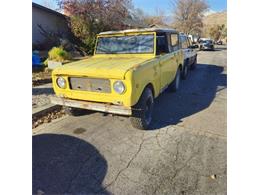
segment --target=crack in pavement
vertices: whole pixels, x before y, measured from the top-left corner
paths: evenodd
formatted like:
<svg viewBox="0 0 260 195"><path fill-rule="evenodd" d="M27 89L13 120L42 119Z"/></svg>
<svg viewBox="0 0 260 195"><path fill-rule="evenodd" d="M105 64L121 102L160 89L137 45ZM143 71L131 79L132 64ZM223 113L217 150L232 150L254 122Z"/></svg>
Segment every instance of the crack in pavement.
<svg viewBox="0 0 260 195"><path fill-rule="evenodd" d="M140 182L134 180L129 178L126 174L122 173L122 177L123 177L132 182L138 185L140 185Z"/></svg>
<svg viewBox="0 0 260 195"><path fill-rule="evenodd" d="M163 148L160 143L158 139L161 133L159 132L154 136L150 137L146 139L144 139L144 134L143 134L141 139L142 139L136 152L128 162L126 166L120 170L119 171L115 177L115 179L105 186L104 189L106 189L112 185L116 183L117 180L122 174L131 164L138 155L142 149L142 147L145 141L156 138L158 146L164 151L171 153ZM200 149L197 150L199 151L195 151L185 162L180 168L176 169L174 176L173 174L173 179L177 177L177 176L188 164L200 151ZM183 134L180 139L176 140L176 151L174 155L174 162L172 163L176 164L177 161L178 163L180 152L180 145L183 141ZM202 136L198 142L195 141L193 144L192 148L194 148L195 145L201 145L202 141L204 138ZM129 178L124 174L123 175L123 176L134 183L138 183L137 182L132 180ZM166 134L169 135L170 137L173 135ZM153 192L156 193L156 190Z"/></svg>
<svg viewBox="0 0 260 195"><path fill-rule="evenodd" d="M134 154L125 167L120 170L119 171L116 176L114 180L105 186L104 189L108 189L107 188L115 183L116 183L117 180L122 173L127 169L128 169L128 168L136 157L137 157L140 152L145 141L147 141L156 137L154 136L144 139L144 133L142 134L141 143L139 145L137 152Z"/></svg>
<svg viewBox="0 0 260 195"><path fill-rule="evenodd" d="M176 131L176 127L175 129L173 125L169 126L168 126L166 130L166 134L170 136L173 136L169 134L168 131L171 129L173 132Z"/></svg>
<svg viewBox="0 0 260 195"><path fill-rule="evenodd" d="M142 139L144 138L144 134L143 134L141 143L140 143L137 151L132 157L125 167L118 172L114 180L105 186L104 189L108 189L107 188L115 183L122 172L126 170L130 165L132 162L136 157L138 155L142 148L142 146L144 142L145 141L148 139Z"/></svg>
<svg viewBox="0 0 260 195"><path fill-rule="evenodd" d="M160 129L159 128L158 132L155 137L156 137L157 144L163 151L163 148L160 143L159 137L160 133Z"/></svg>
<svg viewBox="0 0 260 195"><path fill-rule="evenodd" d="M199 154L200 150L200 146L198 149L198 151L196 151L192 154L194 155L191 155L180 168L176 169L176 171L173 176L173 179L175 179L180 172L186 167L187 167L188 163L195 157ZM201 145L203 137L201 138L200 139L198 145ZM177 155L175 162L177 162L178 157ZM193 147L194 149L194 147L196 143L194 142L192 149ZM179 153L178 150L179 150L177 146L177 154ZM194 191L196 189L195 187Z"/></svg>
<svg viewBox="0 0 260 195"><path fill-rule="evenodd" d="M198 130L192 129L188 127L181 126L177 124L178 125L174 125L174 126L180 128L178 129L187 130L193 132L200 132L198 133L203 132L203 134L201 135L206 136L206 134L208 134L223 138L227 138L227 136L222 134L213 133L212 131L208 130Z"/></svg>
<svg viewBox="0 0 260 195"><path fill-rule="evenodd" d="M172 180L176 179L176 178L183 169L188 166L188 164L194 157L198 155L201 150L200 151L200 147L196 150L198 151L194 151L190 157L186 160L182 166L175 170L175 171L172 178L171 178ZM173 163L175 166L178 161L179 161L180 151L180 145L183 141L183 136L181 136L181 137L176 143L176 151L174 155L175 159L174 157ZM196 141L193 143L191 148L194 148L195 145L199 145L200 146L204 138L202 136L197 143ZM195 190L197 189L199 178L197 173L197 177L193 188ZM162 181L159 181L159 184L157 181L157 187L152 193L152 194L156 194L158 190L158 188L161 184ZM154 175L158 177L160 177L162 176L154 173L151 175ZM166 151L167 152L171 153L172 152Z"/></svg>

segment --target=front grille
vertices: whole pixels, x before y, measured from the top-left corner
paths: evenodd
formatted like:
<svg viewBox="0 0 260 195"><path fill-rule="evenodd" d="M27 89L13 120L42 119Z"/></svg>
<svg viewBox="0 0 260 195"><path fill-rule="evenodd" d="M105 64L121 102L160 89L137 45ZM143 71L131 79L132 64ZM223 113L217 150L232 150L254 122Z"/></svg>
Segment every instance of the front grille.
<svg viewBox="0 0 260 195"><path fill-rule="evenodd" d="M110 80L108 79L102 79L78 77L69 77L70 88L73 90L87 91L96 92L107 93L111 93Z"/></svg>

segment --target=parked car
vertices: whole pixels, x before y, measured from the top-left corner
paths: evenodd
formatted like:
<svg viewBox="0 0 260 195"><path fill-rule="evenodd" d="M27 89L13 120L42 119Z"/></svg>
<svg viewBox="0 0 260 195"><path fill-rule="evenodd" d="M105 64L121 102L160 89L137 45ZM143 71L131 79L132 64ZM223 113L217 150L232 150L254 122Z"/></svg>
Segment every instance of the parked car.
<svg viewBox="0 0 260 195"><path fill-rule="evenodd" d="M204 40L200 41L200 44L199 49L202 50L214 50L214 44L212 40Z"/></svg>
<svg viewBox="0 0 260 195"><path fill-rule="evenodd" d="M136 29L120 31L115 31L103 32L97 35L97 42L95 47L94 56L84 60L70 63L58 68L54 69L52 73L53 87L57 97L52 98L52 103L65 106L67 111L72 115L76 115L79 109L86 109L129 116L133 126L140 129L148 129L152 121L152 115L154 103L154 99L167 88L174 93L179 89L181 75L186 66L191 64L188 56L184 65L184 50L189 48L180 48L180 44L186 45L180 39L179 33L173 29L144 28L146 29Z"/></svg>
<svg viewBox="0 0 260 195"><path fill-rule="evenodd" d="M223 43L223 41L221 40L219 40L217 41L216 42L217 45L222 45Z"/></svg>
<svg viewBox="0 0 260 195"><path fill-rule="evenodd" d="M188 70L190 69L194 69L196 68L197 60L197 53L195 49L196 47L194 44L193 46L188 36L184 34L180 34L180 46L182 49L184 53L184 67L182 73L182 78L185 80L188 74Z"/></svg>
<svg viewBox="0 0 260 195"><path fill-rule="evenodd" d="M197 35L193 35L189 34L188 37L190 40L193 46L195 46L195 48L199 48L198 42L199 40L199 36Z"/></svg>

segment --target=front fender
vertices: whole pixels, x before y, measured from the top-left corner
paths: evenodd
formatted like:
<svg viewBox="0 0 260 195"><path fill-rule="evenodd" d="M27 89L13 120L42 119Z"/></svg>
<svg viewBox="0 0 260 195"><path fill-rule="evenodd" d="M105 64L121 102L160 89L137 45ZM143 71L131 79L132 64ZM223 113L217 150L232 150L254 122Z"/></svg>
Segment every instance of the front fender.
<svg viewBox="0 0 260 195"><path fill-rule="evenodd" d="M159 63L157 63L157 59L146 64L141 65L133 69L128 71L126 74L126 80L131 80L131 96L130 98L131 106L135 105L138 101L141 96L143 91L147 85L151 84L153 88L154 93L154 97L158 97L160 90L160 72Z"/></svg>

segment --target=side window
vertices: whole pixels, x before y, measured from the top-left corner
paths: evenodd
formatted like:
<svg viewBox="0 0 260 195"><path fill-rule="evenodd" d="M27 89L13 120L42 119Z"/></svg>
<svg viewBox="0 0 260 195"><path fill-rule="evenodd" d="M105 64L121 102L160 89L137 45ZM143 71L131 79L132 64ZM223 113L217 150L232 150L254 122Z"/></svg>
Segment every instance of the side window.
<svg viewBox="0 0 260 195"><path fill-rule="evenodd" d="M157 44L156 53L158 55L165 53L169 53L169 51L167 39L166 34L158 34L156 37Z"/></svg>
<svg viewBox="0 0 260 195"><path fill-rule="evenodd" d="M174 51L178 50L179 49L179 45L178 34L170 34L170 42L171 50Z"/></svg>
<svg viewBox="0 0 260 195"><path fill-rule="evenodd" d="M187 39L183 36L180 37L181 43L181 48L184 49L188 48L188 46Z"/></svg>
<svg viewBox="0 0 260 195"><path fill-rule="evenodd" d="M191 41L187 36L186 38L187 42L187 46L190 47L191 45Z"/></svg>

